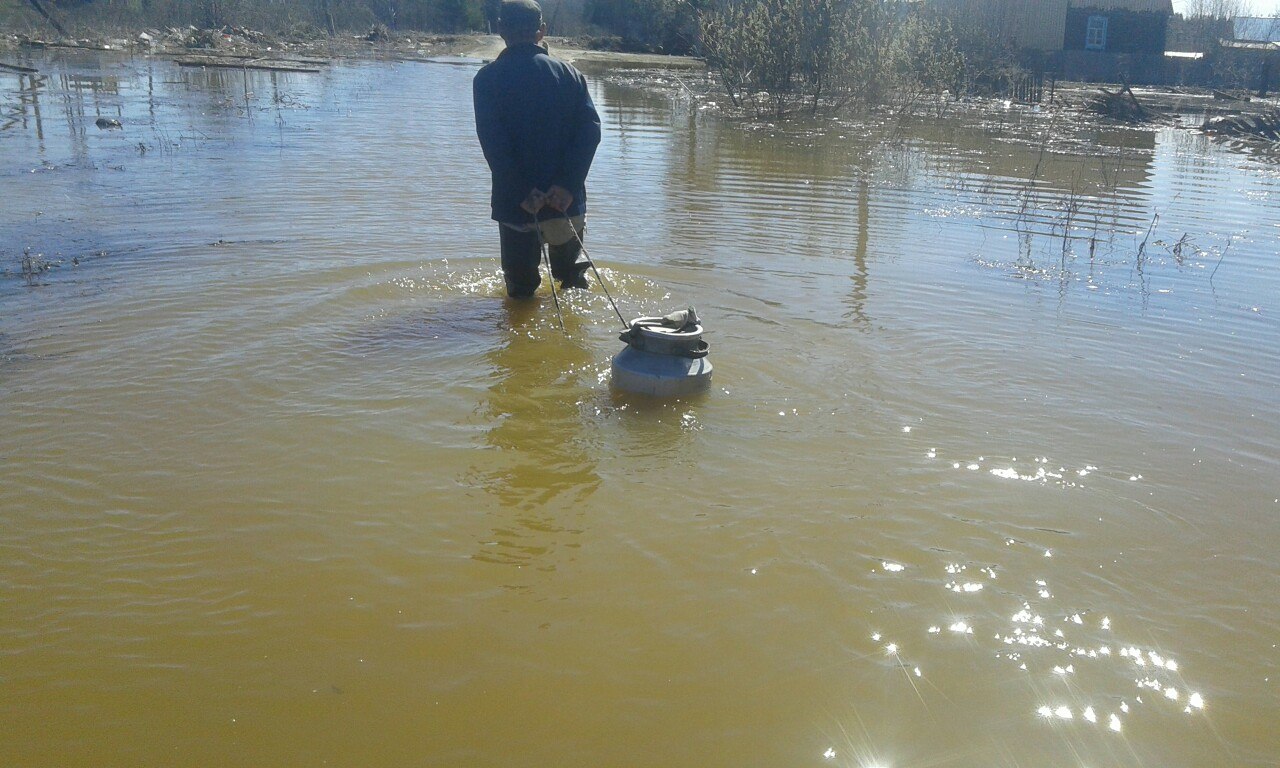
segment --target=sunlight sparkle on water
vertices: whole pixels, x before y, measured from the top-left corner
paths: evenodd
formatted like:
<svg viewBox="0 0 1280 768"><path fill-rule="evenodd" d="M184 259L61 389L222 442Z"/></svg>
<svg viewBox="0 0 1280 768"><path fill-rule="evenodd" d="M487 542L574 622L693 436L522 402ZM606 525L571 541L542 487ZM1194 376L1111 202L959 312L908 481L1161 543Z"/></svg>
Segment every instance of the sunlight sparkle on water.
<svg viewBox="0 0 1280 768"><path fill-rule="evenodd" d="M1162 695L1150 699L1148 704L1154 708L1171 702L1189 716L1206 706L1202 696L1186 690L1178 662L1162 651L1133 645L1111 645L1097 641L1111 638L1112 622L1109 616L1101 615L1094 620L1083 610L1052 613L1047 603L1030 599L1021 601L1020 609L1008 616L1012 626L993 634L1000 650L994 654L997 659L1007 659L1021 670L1036 673L1039 668L1052 673L1052 678L1067 681L1073 694L1087 696L1096 671L1108 668L1142 692L1153 691ZM1115 712L1101 711L1086 699L1069 705L1047 704L1036 709L1041 718L1055 721L1074 720L1082 725L1089 724L1118 733L1124 728L1120 713L1129 714L1130 704L1120 700ZM1029 587L1043 600L1053 600L1046 578L1038 578ZM1136 697L1137 704L1144 703L1142 697ZM1115 665L1122 658L1127 664ZM1038 607L1045 615L1035 612Z"/></svg>
<svg viewBox="0 0 1280 768"><path fill-rule="evenodd" d="M1036 466L1034 470L1020 471L1014 466L999 467L988 469L989 474L1002 479L1019 480L1026 482L1038 482L1042 484L1052 484L1065 488L1080 488L1084 485L1067 479L1069 474L1082 478L1097 470L1096 466L1089 464L1082 469L1070 470L1064 466L1059 466L1056 471L1050 469L1047 465L1049 461L1048 457L1036 456L1031 460L1034 464L1047 466ZM952 468L973 471L982 470L982 464L987 461L986 456L980 456L968 463L952 462ZM937 448L931 447L926 451L926 456L931 459L937 457ZM1141 474L1132 475L1130 479L1142 479ZM1018 457L1010 457L1009 461L1017 464Z"/></svg>
<svg viewBox="0 0 1280 768"><path fill-rule="evenodd" d="M1023 608L1012 616L1011 620L1016 623L1030 623L1036 626L1044 626L1044 620L1042 616L1031 613L1029 604L1024 603Z"/></svg>
<svg viewBox="0 0 1280 768"><path fill-rule="evenodd" d="M1011 467L1006 468L994 469L989 470L992 475L1005 479L1011 479L1032 482L1037 481L1045 484L1051 480L1057 481L1063 479L1063 474L1056 472L1051 472L1042 467L1038 467L1034 473L1023 474ZM1068 483L1068 485L1074 486L1074 483Z"/></svg>

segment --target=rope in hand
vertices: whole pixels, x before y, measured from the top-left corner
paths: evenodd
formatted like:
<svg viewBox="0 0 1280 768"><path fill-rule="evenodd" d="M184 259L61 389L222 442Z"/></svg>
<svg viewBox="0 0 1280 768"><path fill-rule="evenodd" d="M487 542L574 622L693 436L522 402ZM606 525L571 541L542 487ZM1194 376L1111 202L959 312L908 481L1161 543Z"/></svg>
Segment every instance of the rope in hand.
<svg viewBox="0 0 1280 768"><path fill-rule="evenodd" d="M574 237L577 242L582 253L586 258L601 287L622 324L625 330L630 330L631 326L626 320L620 311L616 302L613 298L603 278L586 249L582 240L572 222L566 213L565 218Z"/></svg>
<svg viewBox="0 0 1280 768"><path fill-rule="evenodd" d="M564 213L564 219L578 245L581 252L587 261L612 307L622 323L624 330L630 330L630 325L620 311L603 278L586 249L582 239L568 214ZM546 258L547 270L551 273L551 265L548 245L543 237L540 219L535 211L533 217L540 244ZM553 297L555 297L557 312L560 313L560 307L555 289L554 278L553 274L549 274L552 285ZM563 320L561 316L561 326L563 331Z"/></svg>
<svg viewBox="0 0 1280 768"><path fill-rule="evenodd" d="M539 219L536 211L532 213L536 232L538 237L540 254L546 266L558 320L563 335L568 335L566 330L555 284L555 279L550 258L549 245L544 239Z"/></svg>

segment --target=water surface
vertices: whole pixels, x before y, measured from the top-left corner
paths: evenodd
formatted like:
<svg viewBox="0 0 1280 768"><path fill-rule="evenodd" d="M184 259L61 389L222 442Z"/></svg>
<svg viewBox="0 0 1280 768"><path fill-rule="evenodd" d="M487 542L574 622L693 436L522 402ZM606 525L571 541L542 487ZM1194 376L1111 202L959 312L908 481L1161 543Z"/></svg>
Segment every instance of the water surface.
<svg viewBox="0 0 1280 768"><path fill-rule="evenodd" d="M1280 351L1280 166L1186 130L1109 128L1048 110L943 108L938 119L751 126L721 116L666 75L591 72L606 135L592 173L588 247L628 316L696 306L709 325L716 380L706 396L659 404L613 394L607 380L619 322L600 292L568 298L562 335L548 291L525 305L503 300L484 164L473 131L468 87L477 63L341 64L314 75L203 71L150 59L33 57L39 79L0 72L0 655L3 765L1197 766L1274 764L1280 537ZM121 119L123 130L96 129L98 115ZM22 275L25 249L45 271Z"/></svg>

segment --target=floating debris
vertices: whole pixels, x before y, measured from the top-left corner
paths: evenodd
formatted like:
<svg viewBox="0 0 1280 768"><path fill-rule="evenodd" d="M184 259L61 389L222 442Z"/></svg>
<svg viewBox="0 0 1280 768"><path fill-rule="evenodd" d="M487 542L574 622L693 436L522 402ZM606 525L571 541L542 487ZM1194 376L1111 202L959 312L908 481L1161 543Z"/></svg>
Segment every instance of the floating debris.
<svg viewBox="0 0 1280 768"><path fill-rule="evenodd" d="M1272 110L1260 115L1248 115L1242 114L1211 118L1203 124L1202 129L1205 133L1222 136L1261 138L1273 142L1280 141L1280 110Z"/></svg>

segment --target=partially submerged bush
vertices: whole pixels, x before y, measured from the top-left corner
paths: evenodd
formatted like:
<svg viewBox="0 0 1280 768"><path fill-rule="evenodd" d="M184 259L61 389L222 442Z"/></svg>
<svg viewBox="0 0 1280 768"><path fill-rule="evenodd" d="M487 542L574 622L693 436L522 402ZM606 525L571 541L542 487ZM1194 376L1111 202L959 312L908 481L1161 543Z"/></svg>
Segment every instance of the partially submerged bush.
<svg viewBox="0 0 1280 768"><path fill-rule="evenodd" d="M695 53L697 45L697 0L690 2L686 0L586 0L584 8L586 20L613 35L621 38L622 51L679 54ZM544 2L544 11L550 4Z"/></svg>
<svg viewBox="0 0 1280 768"><path fill-rule="evenodd" d="M849 106L912 102L922 94L954 90L955 74L962 64L946 22L915 9L915 4L869 0L723 0L719 6L703 12L700 16L704 53L733 103L760 115L782 116L799 111L838 111Z"/></svg>

